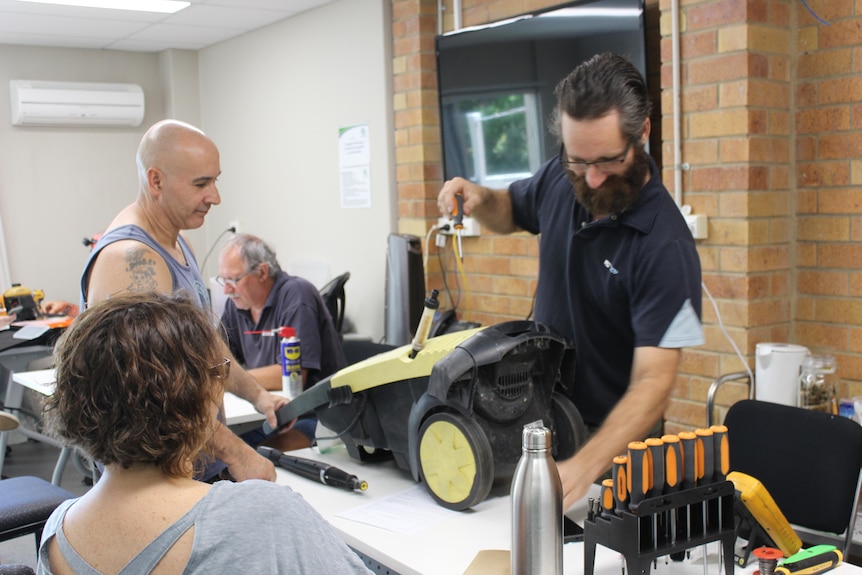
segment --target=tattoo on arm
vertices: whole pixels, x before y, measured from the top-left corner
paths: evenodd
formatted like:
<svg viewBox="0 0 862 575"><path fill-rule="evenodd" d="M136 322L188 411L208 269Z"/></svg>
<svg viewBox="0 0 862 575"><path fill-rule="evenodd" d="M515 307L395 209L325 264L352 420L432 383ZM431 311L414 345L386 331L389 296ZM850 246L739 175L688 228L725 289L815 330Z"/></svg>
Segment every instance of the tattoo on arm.
<svg viewBox="0 0 862 575"><path fill-rule="evenodd" d="M156 291L158 286L155 269L156 261L148 256L146 250L134 248L127 251L125 257L126 267L126 271L130 276L130 283L127 289L131 292L135 292Z"/></svg>

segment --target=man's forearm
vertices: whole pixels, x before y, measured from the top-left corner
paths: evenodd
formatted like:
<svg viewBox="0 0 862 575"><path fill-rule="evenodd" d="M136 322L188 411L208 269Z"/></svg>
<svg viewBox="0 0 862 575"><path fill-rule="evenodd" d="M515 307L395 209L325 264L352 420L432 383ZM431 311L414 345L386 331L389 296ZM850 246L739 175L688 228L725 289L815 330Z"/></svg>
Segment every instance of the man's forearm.
<svg viewBox="0 0 862 575"><path fill-rule="evenodd" d="M237 436L229 428L217 422L217 426L209 444L214 456L226 464L231 475L236 481L242 481L248 479L260 479L274 481L276 477L273 463L257 454L254 449Z"/></svg>
<svg viewBox="0 0 862 575"><path fill-rule="evenodd" d="M566 508L584 495L589 485L611 467L613 457L625 453L629 442L643 439L662 417L669 402L669 397L674 383L680 350L665 350L657 348L637 348L635 352L632 381L628 390L609 414L595 435L572 457L559 465L563 485Z"/></svg>

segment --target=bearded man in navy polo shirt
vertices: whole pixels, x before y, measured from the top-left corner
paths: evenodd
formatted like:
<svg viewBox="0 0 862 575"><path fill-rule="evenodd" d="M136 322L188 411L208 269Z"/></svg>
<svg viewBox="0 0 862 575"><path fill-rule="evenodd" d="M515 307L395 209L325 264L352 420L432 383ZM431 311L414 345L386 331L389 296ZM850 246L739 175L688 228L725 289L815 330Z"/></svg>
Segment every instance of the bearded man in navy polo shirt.
<svg viewBox="0 0 862 575"><path fill-rule="evenodd" d="M492 190L457 177L445 183L437 199L443 213L452 214L456 193L463 196L464 212L497 234L523 230L540 235L540 267L534 318L570 339L576 349L576 373L570 395L593 435L572 458L558 463L564 494L564 510L586 494L589 485L607 471L614 456L626 451L628 443L659 431L675 380L682 348L704 343L701 321L701 267L694 240L679 210L661 181L659 169L644 148L649 139L651 104L643 77L631 63L617 55L604 53L584 62L558 84L554 124L561 142L560 155L545 163L532 177L512 183L507 190Z"/></svg>

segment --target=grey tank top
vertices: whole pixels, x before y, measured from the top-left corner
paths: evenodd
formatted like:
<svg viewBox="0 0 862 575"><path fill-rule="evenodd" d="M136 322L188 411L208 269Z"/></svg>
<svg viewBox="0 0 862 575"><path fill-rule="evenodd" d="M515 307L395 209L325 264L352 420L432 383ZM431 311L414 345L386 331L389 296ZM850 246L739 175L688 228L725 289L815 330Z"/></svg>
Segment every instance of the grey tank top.
<svg viewBox="0 0 862 575"><path fill-rule="evenodd" d="M205 309L210 309L210 298L206 285L203 280L195 258L189 246L182 236L178 236L178 242L182 251L187 264L180 263L150 235L140 227L130 224L117 227L104 234L99 240L90 255L81 278L81 310L86 309L89 277L93 264L98 255L105 246L118 241L127 240L133 240L144 244L156 251L164 260L171 273L174 291L185 290Z"/></svg>
<svg viewBox="0 0 862 575"><path fill-rule="evenodd" d="M202 510L206 507L199 501L182 517L164 531L125 565L118 575L145 574L151 572L167 552L186 531L195 524ZM81 557L69 543L62 528L58 528L55 534L56 540L60 551L63 557L75 573L79 575L103 575ZM62 511L62 517L71 505L74 500L70 500Z"/></svg>

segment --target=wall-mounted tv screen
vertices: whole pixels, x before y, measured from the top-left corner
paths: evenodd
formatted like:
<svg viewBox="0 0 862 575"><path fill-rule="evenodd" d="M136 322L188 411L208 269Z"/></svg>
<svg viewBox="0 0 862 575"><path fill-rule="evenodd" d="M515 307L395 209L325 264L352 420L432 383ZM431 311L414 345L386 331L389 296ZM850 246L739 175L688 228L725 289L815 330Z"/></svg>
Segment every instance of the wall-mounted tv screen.
<svg viewBox="0 0 862 575"><path fill-rule="evenodd" d="M445 179L460 176L489 187L503 188L513 181L530 175L548 158L557 153L559 143L548 131L548 120L555 104L554 89L558 82L580 63L599 53L614 52L626 57L646 76L643 0L581 0L507 20L436 36L436 45Z"/></svg>

